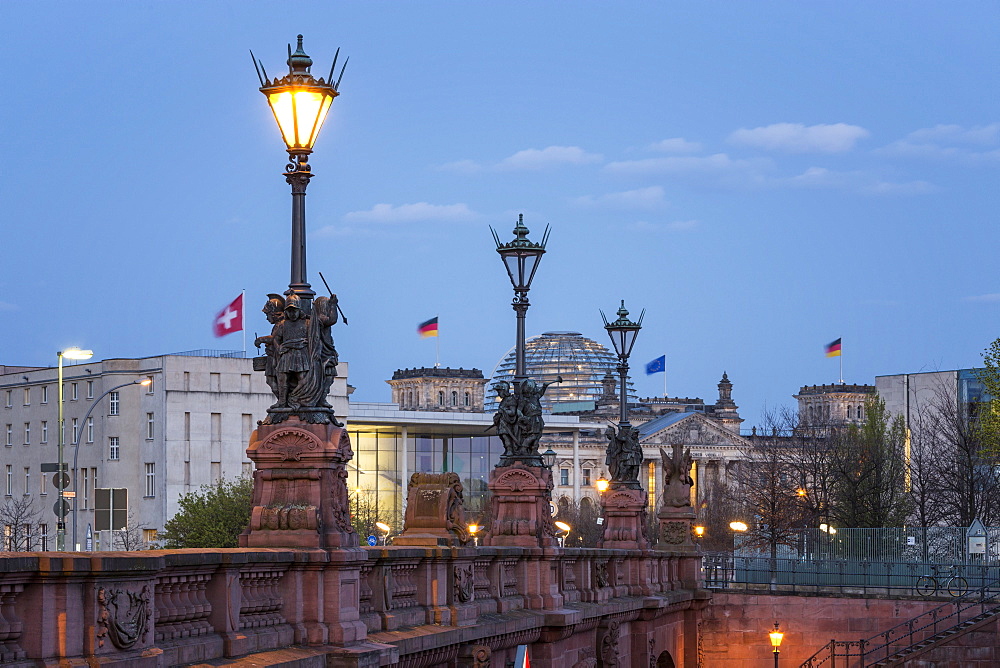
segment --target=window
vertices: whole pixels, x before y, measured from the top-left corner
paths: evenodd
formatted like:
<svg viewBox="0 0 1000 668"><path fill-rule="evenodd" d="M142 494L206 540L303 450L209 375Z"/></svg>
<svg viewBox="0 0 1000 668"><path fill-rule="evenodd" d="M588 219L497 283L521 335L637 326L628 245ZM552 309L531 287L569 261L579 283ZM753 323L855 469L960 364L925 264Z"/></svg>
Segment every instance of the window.
<svg viewBox="0 0 1000 668"><path fill-rule="evenodd" d="M120 459L119 444L119 437L109 437L109 459L116 461Z"/></svg>
<svg viewBox="0 0 1000 668"><path fill-rule="evenodd" d="M41 404L48 404L48 386L42 386L41 391Z"/></svg>
<svg viewBox="0 0 1000 668"><path fill-rule="evenodd" d="M147 394L154 394L154 379L152 375L147 375L146 378L148 381L147 387L146 385Z"/></svg>
<svg viewBox="0 0 1000 668"><path fill-rule="evenodd" d="M30 422L26 422L24 425L24 444L26 445L30 444Z"/></svg>
<svg viewBox="0 0 1000 668"><path fill-rule="evenodd" d="M560 485L565 486L569 486L569 469L563 468L560 471Z"/></svg>
<svg viewBox="0 0 1000 668"><path fill-rule="evenodd" d="M78 400L78 383L74 382L71 385L71 400Z"/></svg>
<svg viewBox="0 0 1000 668"><path fill-rule="evenodd" d="M47 489L46 485L48 480L48 474L44 473L40 473L40 486L39 495L47 495Z"/></svg>
<svg viewBox="0 0 1000 668"><path fill-rule="evenodd" d="M87 433L87 443L94 443L94 424L93 417L88 417L86 425Z"/></svg>
<svg viewBox="0 0 1000 668"><path fill-rule="evenodd" d="M79 435L79 422L78 418L72 418L72 439L71 443L77 443Z"/></svg>
<svg viewBox="0 0 1000 668"><path fill-rule="evenodd" d="M30 495L30 467L24 467L24 488L23 495Z"/></svg>
<svg viewBox="0 0 1000 668"><path fill-rule="evenodd" d="M154 413L149 412L146 414L147 418L147 434L146 436L147 440L154 438Z"/></svg>
<svg viewBox="0 0 1000 668"><path fill-rule="evenodd" d="M443 406L445 402L444 399L444 392L439 390L438 395L438 404L442 406Z"/></svg>
<svg viewBox="0 0 1000 668"><path fill-rule="evenodd" d="M466 407L470 406L470 393L466 392L465 391L464 398L464 404Z"/></svg>
<svg viewBox="0 0 1000 668"><path fill-rule="evenodd" d="M190 372L183 372L183 391L190 391L191 387L190 386Z"/></svg>
<svg viewBox="0 0 1000 668"><path fill-rule="evenodd" d="M115 416L119 414L119 407L120 397L119 392L115 391L110 393L109 401L110 401L109 415Z"/></svg>
<svg viewBox="0 0 1000 668"><path fill-rule="evenodd" d="M647 467L647 501L650 507L656 507L656 471L654 462L648 462Z"/></svg>
<svg viewBox="0 0 1000 668"><path fill-rule="evenodd" d="M48 551L49 549L48 527L47 523L42 523L38 525L40 541L40 551Z"/></svg>
<svg viewBox="0 0 1000 668"><path fill-rule="evenodd" d="M94 381L88 379L87 384L87 398L91 400L94 396Z"/></svg>
<svg viewBox="0 0 1000 668"><path fill-rule="evenodd" d="M407 406L412 408L413 404L413 394L410 390L407 394Z"/></svg>
<svg viewBox="0 0 1000 668"><path fill-rule="evenodd" d="M87 468L81 468L82 482L82 509L86 510L88 508L89 498L89 472Z"/></svg>
<svg viewBox="0 0 1000 668"><path fill-rule="evenodd" d="M143 538L144 542L148 544L157 541L157 529L143 529Z"/></svg>
<svg viewBox="0 0 1000 668"><path fill-rule="evenodd" d="M457 392L453 391L451 393L451 405L453 406L457 406L458 404L458 396Z"/></svg>
<svg viewBox="0 0 1000 668"><path fill-rule="evenodd" d="M12 496L13 476L13 467L11 464L7 464L5 469L6 475L6 483L5 492L6 496Z"/></svg>
<svg viewBox="0 0 1000 668"><path fill-rule="evenodd" d="M155 463L145 463L145 497L155 497Z"/></svg>
<svg viewBox="0 0 1000 668"><path fill-rule="evenodd" d="M12 424L6 424L6 435L5 446L12 446L13 442L12 429Z"/></svg>
<svg viewBox="0 0 1000 668"><path fill-rule="evenodd" d="M7 389L5 395L6 398L5 403L5 407L10 408L12 407L12 390Z"/></svg>
<svg viewBox="0 0 1000 668"><path fill-rule="evenodd" d="M221 392L221 373L210 373L210 392Z"/></svg>
<svg viewBox="0 0 1000 668"><path fill-rule="evenodd" d="M47 443L48 431L47 425L47 421L41 421L41 443Z"/></svg>
<svg viewBox="0 0 1000 668"><path fill-rule="evenodd" d="M582 477L581 484L588 487L591 483L591 469L585 467L582 471Z"/></svg>
<svg viewBox="0 0 1000 668"><path fill-rule="evenodd" d="M30 388L24 388L23 393L23 405L27 406L30 405Z"/></svg>

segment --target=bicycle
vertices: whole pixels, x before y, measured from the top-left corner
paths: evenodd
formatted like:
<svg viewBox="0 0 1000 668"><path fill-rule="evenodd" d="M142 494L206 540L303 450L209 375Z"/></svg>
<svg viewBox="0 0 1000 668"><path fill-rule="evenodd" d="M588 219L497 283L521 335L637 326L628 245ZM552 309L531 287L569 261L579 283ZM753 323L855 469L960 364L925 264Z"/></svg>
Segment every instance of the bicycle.
<svg viewBox="0 0 1000 668"><path fill-rule="evenodd" d="M934 596L941 588L951 596L956 598L965 595L969 588L967 580L958 573L958 567L953 565L946 568L932 565L933 575L924 575L918 578L915 588L919 595L926 598Z"/></svg>

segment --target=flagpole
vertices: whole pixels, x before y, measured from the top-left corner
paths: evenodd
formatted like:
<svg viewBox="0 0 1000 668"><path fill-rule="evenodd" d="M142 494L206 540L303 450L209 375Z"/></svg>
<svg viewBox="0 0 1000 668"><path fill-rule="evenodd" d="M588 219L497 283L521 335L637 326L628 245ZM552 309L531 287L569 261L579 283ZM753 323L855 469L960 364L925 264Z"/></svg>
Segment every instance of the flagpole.
<svg viewBox="0 0 1000 668"><path fill-rule="evenodd" d="M667 374L665 366L665 360L664 363L664 372L663 370L664 375L663 392L664 399L668 398L667 397Z"/></svg>
<svg viewBox="0 0 1000 668"><path fill-rule="evenodd" d="M243 346L243 357L246 358L246 353L247 349L246 344L246 330L245 315L246 311L245 302L245 289L243 289L241 295L241 314Z"/></svg>
<svg viewBox="0 0 1000 668"><path fill-rule="evenodd" d="M436 359L435 368L440 368L440 340L439 317L437 313L436 318L438 321L438 329L435 336L436 344Z"/></svg>
<svg viewBox="0 0 1000 668"><path fill-rule="evenodd" d="M842 342L841 338L841 349L839 357L840 357L840 384L842 385L844 384L843 373L843 361Z"/></svg>

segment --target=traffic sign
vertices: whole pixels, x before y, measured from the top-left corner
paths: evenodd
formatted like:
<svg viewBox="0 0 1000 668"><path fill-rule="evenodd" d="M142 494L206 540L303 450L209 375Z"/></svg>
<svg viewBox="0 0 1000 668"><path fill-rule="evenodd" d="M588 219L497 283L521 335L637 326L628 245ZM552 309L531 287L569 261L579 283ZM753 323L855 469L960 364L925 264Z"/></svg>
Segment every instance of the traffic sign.
<svg viewBox="0 0 1000 668"><path fill-rule="evenodd" d="M369 546L375 546L377 543L377 538L373 535L369 535L367 539L367 542Z"/></svg>
<svg viewBox="0 0 1000 668"><path fill-rule="evenodd" d="M63 491L62 496L67 499L75 499L76 495L76 491Z"/></svg>
<svg viewBox="0 0 1000 668"><path fill-rule="evenodd" d="M44 473L52 473L56 472L61 469L57 462L52 462L50 463L41 463L40 467L40 471ZM68 463L64 462L61 467L63 471L68 470Z"/></svg>
<svg viewBox="0 0 1000 668"><path fill-rule="evenodd" d="M62 472L58 472L53 475L53 482L54 486L58 489L65 489L70 486L70 478L69 474L64 471Z"/></svg>
<svg viewBox="0 0 1000 668"><path fill-rule="evenodd" d="M53 507L53 511L58 518L63 518L67 516L70 511L70 507L69 502L64 499L61 499L56 501Z"/></svg>

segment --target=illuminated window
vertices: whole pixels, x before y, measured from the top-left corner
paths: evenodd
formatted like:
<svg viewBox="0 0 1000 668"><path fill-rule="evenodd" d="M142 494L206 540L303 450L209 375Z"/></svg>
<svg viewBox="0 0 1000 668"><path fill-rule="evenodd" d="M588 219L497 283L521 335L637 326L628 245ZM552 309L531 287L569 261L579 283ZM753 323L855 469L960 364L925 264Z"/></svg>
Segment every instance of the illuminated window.
<svg viewBox="0 0 1000 668"><path fill-rule="evenodd" d="M649 506L655 508L656 498L656 477L655 462L649 462L647 468L648 472L647 479L648 501Z"/></svg>

